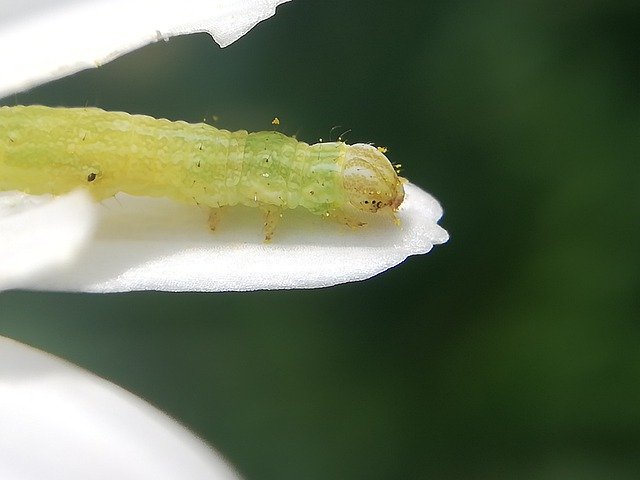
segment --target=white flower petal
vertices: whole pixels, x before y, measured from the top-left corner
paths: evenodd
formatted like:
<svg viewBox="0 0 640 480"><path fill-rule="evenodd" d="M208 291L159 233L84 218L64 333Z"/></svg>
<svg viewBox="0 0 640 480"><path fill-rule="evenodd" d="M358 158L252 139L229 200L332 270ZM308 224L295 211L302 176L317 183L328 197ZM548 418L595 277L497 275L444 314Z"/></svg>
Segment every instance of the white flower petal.
<svg viewBox="0 0 640 480"><path fill-rule="evenodd" d="M78 71L103 64L123 54L152 42L178 35L197 32L209 32L221 47L227 46L242 36L258 23L274 14L276 6L290 0L184 0L178 1L150 0L0 0L0 60L4 65L0 79L0 97L5 96Z"/></svg>
<svg viewBox="0 0 640 480"><path fill-rule="evenodd" d="M267 289L316 288L369 278L401 262L409 256L429 252L433 245L446 242L449 234L436 223L442 215L442 209L435 199L414 185L407 184L405 200L399 211L401 226L397 228L386 216L361 229L351 230L329 219L313 215L301 208L285 212L271 244L264 244L261 213L258 208L237 207L227 208L216 232L208 230L206 210L165 200L121 195L100 205L93 213L98 222L95 233L72 260L63 265L54 265L20 284L13 283L14 288L95 292L116 292L136 290L195 291L235 291ZM56 219L50 215L48 225L38 225L33 228L56 229ZM0 265L0 280L3 273Z"/></svg>
<svg viewBox="0 0 640 480"><path fill-rule="evenodd" d="M4 480L205 480L227 480L239 478L218 454L176 422L137 397L108 382L57 358L0 336L0 478Z"/></svg>
<svg viewBox="0 0 640 480"><path fill-rule="evenodd" d="M86 192L79 191L56 199L49 197L36 197L20 193L0 194L0 290L11 288L30 283L40 273L68 263L76 256L78 251L89 240L96 222L95 205Z"/></svg>

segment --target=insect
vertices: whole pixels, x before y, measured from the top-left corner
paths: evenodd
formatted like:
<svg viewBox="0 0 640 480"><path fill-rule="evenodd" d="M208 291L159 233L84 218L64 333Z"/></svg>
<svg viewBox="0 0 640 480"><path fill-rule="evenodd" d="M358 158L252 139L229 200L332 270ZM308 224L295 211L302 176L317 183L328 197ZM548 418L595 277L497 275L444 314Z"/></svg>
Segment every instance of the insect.
<svg viewBox="0 0 640 480"><path fill-rule="evenodd" d="M86 188L96 200L101 200L122 192L134 195L170 198L182 202L210 207L209 226L215 230L221 208L241 204L262 209L265 215L264 228L265 241L270 241L283 211L299 207L353 227L365 225L368 215L384 213L397 222L395 213L404 199L403 179L398 176L393 166L382 152L368 144L348 145L342 142L308 144L274 131L250 133L244 130L233 132L218 129L204 123L193 124L119 112L110 112L95 108L53 108L41 106L0 106L0 191L17 190L32 194L62 194L78 188Z"/></svg>

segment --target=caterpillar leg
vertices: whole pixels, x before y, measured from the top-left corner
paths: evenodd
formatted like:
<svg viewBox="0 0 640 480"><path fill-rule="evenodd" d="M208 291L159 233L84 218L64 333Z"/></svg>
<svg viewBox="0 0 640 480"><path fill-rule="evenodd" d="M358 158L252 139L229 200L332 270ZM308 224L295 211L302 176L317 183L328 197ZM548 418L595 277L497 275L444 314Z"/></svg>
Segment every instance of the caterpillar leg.
<svg viewBox="0 0 640 480"><path fill-rule="evenodd" d="M222 216L222 207L218 208L213 208L213 207L209 209L208 224L211 231L215 231L218 226L219 223Z"/></svg>
<svg viewBox="0 0 640 480"><path fill-rule="evenodd" d="M327 217L331 218L339 223L343 224L349 227L354 229L363 227L368 224L359 218L349 215L342 210L334 209L327 212Z"/></svg>
<svg viewBox="0 0 640 480"><path fill-rule="evenodd" d="M268 207L263 207L262 209L264 213L264 222L263 229L265 237L264 240L265 243L269 243L272 239L274 235L277 225L282 217L282 210L277 207L270 206Z"/></svg>

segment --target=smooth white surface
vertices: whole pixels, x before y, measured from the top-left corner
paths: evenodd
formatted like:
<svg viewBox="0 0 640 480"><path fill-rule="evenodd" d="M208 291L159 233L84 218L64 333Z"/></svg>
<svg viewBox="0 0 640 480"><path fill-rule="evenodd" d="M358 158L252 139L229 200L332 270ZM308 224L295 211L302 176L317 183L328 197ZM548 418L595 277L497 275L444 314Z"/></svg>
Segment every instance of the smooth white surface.
<svg viewBox="0 0 640 480"><path fill-rule="evenodd" d="M0 480L230 480L239 478L218 454L176 422L137 397L94 375L48 354L0 336Z"/></svg>
<svg viewBox="0 0 640 480"><path fill-rule="evenodd" d="M116 292L136 290L195 291L235 291L267 289L314 288L367 279L397 264L411 255L426 253L435 245L446 242L449 234L437 224L443 210L434 198L414 185L407 183L405 200L399 210L400 228L393 224L388 217L379 216L367 227L353 230L326 218L313 215L301 208L285 212L271 244L264 244L261 213L258 208L228 207L215 233L207 228L207 211L196 206L180 205L168 200L120 195L101 204L86 203L92 212L77 218L78 223L88 220L96 223L94 232L65 264L58 263L43 269L27 266L32 274L7 280L0 261L0 285L9 288L96 292ZM60 228L56 215L50 211L47 221L34 225L23 225L22 231L13 234L29 237L33 231L54 232ZM0 203L13 197L24 198L23 193L0 193ZM52 201L50 197L30 197L30 201L45 205ZM65 219L68 215L64 209L58 213ZM0 244L0 252L7 248Z"/></svg>
<svg viewBox="0 0 640 480"><path fill-rule="evenodd" d="M19 284L28 284L32 278L42 272L66 265L74 259L80 249L89 241L96 223L92 202L83 191L74 193L45 202L38 198L19 193L8 195L0 195L0 290ZM52 219L56 219L56 228L39 228L50 224Z"/></svg>
<svg viewBox="0 0 640 480"><path fill-rule="evenodd" d="M177 35L198 32L208 32L221 47L227 46L242 36L258 23L274 14L276 6L289 0L39 0L0 0L0 60L2 64L0 79L0 98L87 68L99 66L125 53L150 43Z"/></svg>

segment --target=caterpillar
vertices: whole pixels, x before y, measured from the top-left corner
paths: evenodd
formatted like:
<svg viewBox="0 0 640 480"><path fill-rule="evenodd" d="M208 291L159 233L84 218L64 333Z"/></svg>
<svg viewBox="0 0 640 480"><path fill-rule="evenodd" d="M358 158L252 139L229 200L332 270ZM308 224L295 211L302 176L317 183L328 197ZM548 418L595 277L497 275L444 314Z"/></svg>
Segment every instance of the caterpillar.
<svg viewBox="0 0 640 480"><path fill-rule="evenodd" d="M403 180L381 151L368 144L347 145L343 141L308 144L274 131L255 132L222 130L205 123L190 123L92 108L54 108L42 106L2 106L0 110L0 191L17 190L30 194L61 194L83 187L98 201L122 192L140 196L167 197L180 202L203 205L210 208L209 227L215 231L221 208L238 204L261 208L265 213L264 230L265 241L270 241L274 234L277 222L285 210L301 207L314 214L326 216L353 227L365 225L368 215L385 213L398 223L395 214L404 198Z"/></svg>

